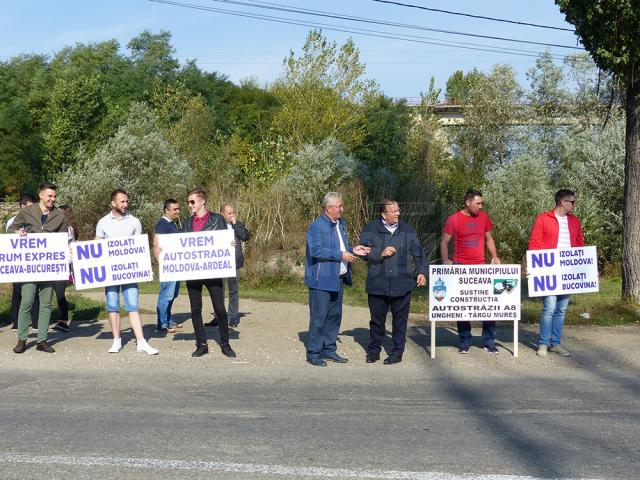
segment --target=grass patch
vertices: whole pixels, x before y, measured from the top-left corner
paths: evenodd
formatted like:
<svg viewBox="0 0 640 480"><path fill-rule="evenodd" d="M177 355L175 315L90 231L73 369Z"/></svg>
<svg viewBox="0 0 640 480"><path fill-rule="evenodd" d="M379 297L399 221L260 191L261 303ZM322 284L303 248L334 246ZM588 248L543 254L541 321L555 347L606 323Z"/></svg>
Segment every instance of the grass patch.
<svg viewBox="0 0 640 480"><path fill-rule="evenodd" d="M102 304L82 296L74 292L71 288L67 290L67 299L69 306L69 313L71 321L87 321L95 319L101 316L106 316L106 312ZM11 284L0 284L0 324L5 325L11 323L10 313L12 286ZM51 319L59 319L59 314L54 296L52 304L53 308Z"/></svg>
<svg viewBox="0 0 640 480"><path fill-rule="evenodd" d="M638 323L639 319L634 308L621 302L621 278L600 279L600 291L595 293L572 295L565 317L565 324L572 325L590 325L611 326ZM539 316L542 308L542 301L527 298L523 298L522 305L522 321L528 323L538 323ZM580 315L587 312L591 318L585 319Z"/></svg>
<svg viewBox="0 0 640 480"><path fill-rule="evenodd" d="M74 290L72 286L67 288L66 296L69 308L69 315L72 322L77 322L90 321L99 318L106 318L108 314L104 307L104 302L95 301L82 295ZM10 313L12 286L11 284L0 284L0 325L6 325L11 323ZM59 319L59 313L54 295L52 302L53 309L51 317L52 321ZM139 312L143 314L155 314L155 311L140 309ZM121 316L126 316L129 314L124 310L120 311ZM103 288L88 290L91 291L103 292Z"/></svg>
<svg viewBox="0 0 640 480"><path fill-rule="evenodd" d="M621 278L605 279L600 280L600 293L573 295L566 313L565 323L569 325L590 325L605 326L626 325L640 322L633 307L621 303ZM240 294L242 298L251 298L257 300L308 303L308 292L302 280L285 277L271 277L261 279L241 279ZM361 262L356 262L353 267L354 286L345 288L344 304L355 306L367 307L367 295L364 290L366 275L366 265ZM542 305L541 300L528 298L526 288L526 279L523 278L522 323L538 323ZM427 287L414 290L411 305L411 314L427 315L429 291ZM589 313L589 319L581 317L582 313Z"/></svg>
<svg viewBox="0 0 640 480"><path fill-rule="evenodd" d="M590 325L611 326L638 323L639 319L634 308L621 303L621 278L605 278L600 281L600 292L572 296L566 315L566 325ZM246 274L242 271L240 282L240 297L268 302L293 302L305 304L308 302L308 291L302 279L283 271L263 271ZM70 287L68 291L72 320L85 320L107 316L102 303L83 298ZM344 304L354 306L367 307L367 295L364 290L366 275L366 263L357 261L353 266L354 286L345 288ZM527 281L523 278L522 323L537 323L542 308L541 300L528 298L526 289ZM426 287L414 290L411 306L411 314L427 315L429 291ZM3 284L0 287L0 324L7 324L9 320L11 285ZM159 291L159 281L138 283L140 293L157 295ZM187 295L183 281L179 294ZM582 313L589 313L589 319L582 318ZM102 288L84 291L103 292ZM141 313L156 313L141 309Z"/></svg>

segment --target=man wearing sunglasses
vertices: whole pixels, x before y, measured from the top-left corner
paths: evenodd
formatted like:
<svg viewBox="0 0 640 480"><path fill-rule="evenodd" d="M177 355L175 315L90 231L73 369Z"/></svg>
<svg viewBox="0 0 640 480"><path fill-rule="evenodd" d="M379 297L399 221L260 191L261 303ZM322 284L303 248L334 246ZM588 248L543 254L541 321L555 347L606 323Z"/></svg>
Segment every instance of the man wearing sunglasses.
<svg viewBox="0 0 640 480"><path fill-rule="evenodd" d="M199 357L208 353L208 349L206 333L202 318L202 290L203 286L208 290L214 310L215 316L218 320L221 352L228 357L235 357L236 355L229 343L229 327L227 314L224 303L224 290L222 278L210 278L185 281L190 303L192 321L196 340L196 350L192 353L192 357ZM195 232L227 229L226 221L222 215L209 211L206 207L207 194L203 189L198 188L188 192L187 203L191 216L184 223L182 232Z"/></svg>
<svg viewBox="0 0 640 480"><path fill-rule="evenodd" d="M576 198L573 191L566 189L561 189L555 193L555 208L540 214L535 220L529 241L528 250L535 250L576 247L580 247L585 245L580 221L574 214ZM537 355L544 358L548 357L548 350L563 356L571 356L570 352L560 345L566 309L569 303L570 295L551 295L544 297L542 310L540 318L540 331Z"/></svg>

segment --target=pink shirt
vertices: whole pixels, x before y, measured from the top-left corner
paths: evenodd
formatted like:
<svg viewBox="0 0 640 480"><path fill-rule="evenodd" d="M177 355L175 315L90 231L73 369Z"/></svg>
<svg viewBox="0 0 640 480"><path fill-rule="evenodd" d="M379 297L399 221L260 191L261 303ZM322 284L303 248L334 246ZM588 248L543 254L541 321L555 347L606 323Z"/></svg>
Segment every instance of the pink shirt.
<svg viewBox="0 0 640 480"><path fill-rule="evenodd" d="M193 224L193 231L196 232L202 231L203 228L209 216L209 211L207 211L205 215L203 217L199 217L194 215Z"/></svg>

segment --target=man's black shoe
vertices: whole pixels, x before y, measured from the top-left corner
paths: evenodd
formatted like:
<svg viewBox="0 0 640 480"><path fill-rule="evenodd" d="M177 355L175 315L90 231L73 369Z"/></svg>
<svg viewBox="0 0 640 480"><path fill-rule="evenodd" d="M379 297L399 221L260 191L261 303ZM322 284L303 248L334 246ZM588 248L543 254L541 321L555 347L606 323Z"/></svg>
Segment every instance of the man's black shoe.
<svg viewBox="0 0 640 480"><path fill-rule="evenodd" d="M332 352L334 353L324 354L323 353L322 357L327 360L338 363L347 363L348 359L337 354L338 353Z"/></svg>
<svg viewBox="0 0 640 480"><path fill-rule="evenodd" d="M49 345L46 341L42 341L44 342L37 343L36 350L41 351L48 353L55 353L55 349Z"/></svg>
<svg viewBox="0 0 640 480"><path fill-rule="evenodd" d="M208 327L217 327L219 326L219 322L217 318L215 318L209 322L205 323L205 326Z"/></svg>
<svg viewBox="0 0 640 480"><path fill-rule="evenodd" d="M318 357L313 357L311 358L307 358L307 362L315 366L323 367L327 366L327 365L326 361Z"/></svg>
<svg viewBox="0 0 640 480"><path fill-rule="evenodd" d="M200 357L206 354L208 354L208 346L206 345L198 345L196 350L190 355L193 357Z"/></svg>
<svg viewBox="0 0 640 480"><path fill-rule="evenodd" d="M54 325L53 329L56 330L66 333L70 332L69 331L69 327L65 322L61 321L59 321Z"/></svg>
<svg viewBox="0 0 640 480"><path fill-rule="evenodd" d="M365 362L368 363L373 363L377 362L380 358L379 355L375 355L367 354L366 357Z"/></svg>
<svg viewBox="0 0 640 480"><path fill-rule="evenodd" d="M236 354L229 344L222 344L221 346L221 350L224 355L231 358L236 357Z"/></svg>
<svg viewBox="0 0 640 480"><path fill-rule="evenodd" d="M17 344L16 345L13 349L13 351L18 354L24 353L23 352L27 349L25 340L18 340Z"/></svg>
<svg viewBox="0 0 640 480"><path fill-rule="evenodd" d="M383 361L383 364L387 365L399 363L402 361L402 357L400 356L395 355L391 355Z"/></svg>

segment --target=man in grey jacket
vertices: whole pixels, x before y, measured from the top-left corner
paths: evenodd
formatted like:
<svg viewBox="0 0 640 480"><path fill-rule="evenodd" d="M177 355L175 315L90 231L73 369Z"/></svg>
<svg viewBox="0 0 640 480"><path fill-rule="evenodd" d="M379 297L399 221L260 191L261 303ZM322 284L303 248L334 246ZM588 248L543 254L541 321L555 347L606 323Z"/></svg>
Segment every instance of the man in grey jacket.
<svg viewBox="0 0 640 480"><path fill-rule="evenodd" d="M53 287L53 281L44 281L40 282L23 282L21 293L21 300L18 318L18 341L13 351L18 354L23 353L26 349L30 319L30 314L37 290L38 291L40 304L38 318L37 350L52 354L56 351L47 342L48 331L51 314ZM20 210L11 226L10 230L22 236L32 233L55 233L68 231L68 226L64 213L54 206L57 195L57 187L51 183L45 182L39 185L39 202L26 207Z"/></svg>

